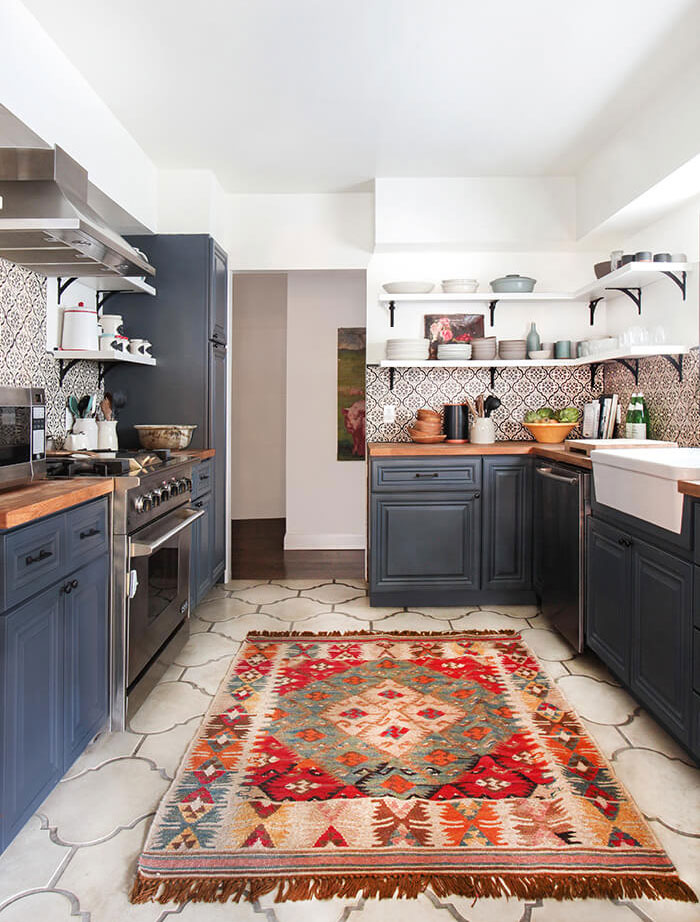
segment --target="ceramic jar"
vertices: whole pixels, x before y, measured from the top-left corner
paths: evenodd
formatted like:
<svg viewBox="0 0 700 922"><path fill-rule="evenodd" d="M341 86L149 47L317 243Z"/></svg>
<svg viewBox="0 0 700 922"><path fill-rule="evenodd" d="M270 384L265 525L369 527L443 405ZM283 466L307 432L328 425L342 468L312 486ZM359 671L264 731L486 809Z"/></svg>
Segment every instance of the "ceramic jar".
<svg viewBox="0 0 700 922"><path fill-rule="evenodd" d="M491 444L495 442L495 427L492 419L485 417L477 417L472 420L470 435L470 441L474 444Z"/></svg>

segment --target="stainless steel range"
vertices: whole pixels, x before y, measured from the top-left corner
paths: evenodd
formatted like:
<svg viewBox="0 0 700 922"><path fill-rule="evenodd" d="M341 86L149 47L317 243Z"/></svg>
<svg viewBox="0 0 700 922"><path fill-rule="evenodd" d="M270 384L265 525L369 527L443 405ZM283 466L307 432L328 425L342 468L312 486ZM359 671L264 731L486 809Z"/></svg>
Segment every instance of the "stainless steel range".
<svg viewBox="0 0 700 922"><path fill-rule="evenodd" d="M49 476L109 476L115 478L112 510L113 526L111 648L111 726L113 730L125 729L128 711L133 712L189 634L190 578L190 529L193 522L204 514L190 507L193 459L170 457L166 451L145 453L87 454L49 461Z"/></svg>

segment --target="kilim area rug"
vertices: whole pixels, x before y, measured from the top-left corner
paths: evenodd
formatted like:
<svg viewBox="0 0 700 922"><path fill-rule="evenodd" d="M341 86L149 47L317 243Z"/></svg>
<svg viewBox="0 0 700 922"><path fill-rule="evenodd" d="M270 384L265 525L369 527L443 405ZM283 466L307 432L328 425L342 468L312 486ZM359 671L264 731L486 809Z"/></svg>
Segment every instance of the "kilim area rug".
<svg viewBox="0 0 700 922"><path fill-rule="evenodd" d="M276 900L342 897L415 897L429 886L439 896L546 898L667 898L696 901L572 710L517 633L507 631L427 634L248 634L156 814L130 895L133 902L253 900L276 889Z"/></svg>

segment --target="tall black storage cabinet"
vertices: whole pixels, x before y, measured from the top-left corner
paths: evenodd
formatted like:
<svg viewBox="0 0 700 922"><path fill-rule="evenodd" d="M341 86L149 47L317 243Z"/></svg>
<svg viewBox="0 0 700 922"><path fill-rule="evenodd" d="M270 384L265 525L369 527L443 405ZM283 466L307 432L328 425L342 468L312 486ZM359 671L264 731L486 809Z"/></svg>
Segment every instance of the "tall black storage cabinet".
<svg viewBox="0 0 700 922"><path fill-rule="evenodd" d="M228 317L227 260L225 252L208 235L155 235L130 237L129 242L145 252L156 269L156 297L139 294L116 294L105 303L104 312L123 315L126 336L149 339L157 367L124 364L111 367L104 386L110 391L122 390L127 394L127 404L119 413L118 437L121 448L138 448L138 440L134 425L177 423L197 425L191 444L192 449L215 448L211 536L213 572L218 576L223 572L225 552L226 443L226 361Z"/></svg>

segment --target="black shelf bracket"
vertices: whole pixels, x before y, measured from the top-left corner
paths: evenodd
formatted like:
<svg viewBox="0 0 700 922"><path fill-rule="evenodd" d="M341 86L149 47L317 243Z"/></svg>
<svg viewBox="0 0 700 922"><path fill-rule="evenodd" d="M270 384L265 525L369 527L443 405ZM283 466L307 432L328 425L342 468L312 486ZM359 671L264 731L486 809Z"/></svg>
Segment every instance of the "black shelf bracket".
<svg viewBox="0 0 700 922"><path fill-rule="evenodd" d="M57 278L57 283L58 303L60 306L62 296L68 287L77 280L77 277L72 277L65 279Z"/></svg>
<svg viewBox="0 0 700 922"><path fill-rule="evenodd" d="M590 321L590 325L593 326L595 313L598 304L604 297L598 297L590 300L589 303Z"/></svg>
<svg viewBox="0 0 700 922"><path fill-rule="evenodd" d="M389 388L392 392L394 388L395 369L393 366L389 368Z"/></svg>
<svg viewBox="0 0 700 922"><path fill-rule="evenodd" d="M633 301L637 307L639 316L641 315L642 309L642 289L638 287L629 288L625 287L612 287L607 290L621 291Z"/></svg>
<svg viewBox="0 0 700 922"><path fill-rule="evenodd" d="M677 371L679 383L683 383L683 355L681 354L676 357L669 355L661 356Z"/></svg>
<svg viewBox="0 0 700 922"><path fill-rule="evenodd" d="M68 361L62 360L64 359L59 359L59 385L63 386L64 381L69 371L76 365L79 360L75 359Z"/></svg>
<svg viewBox="0 0 700 922"><path fill-rule="evenodd" d="M388 303L388 306L390 318L390 327L394 327L395 313L395 301L391 299Z"/></svg>
<svg viewBox="0 0 700 922"><path fill-rule="evenodd" d="M639 385L638 384L639 359L633 359L630 360L626 359L616 359L617 363L628 369L634 377L635 385Z"/></svg>
<svg viewBox="0 0 700 922"><path fill-rule="evenodd" d="M687 273L685 270L681 271L679 275L671 271L661 270L663 274L672 280L680 289L682 293L682 297L685 302L686 299L686 291Z"/></svg>
<svg viewBox="0 0 700 922"><path fill-rule="evenodd" d="M589 367L590 367L590 384L592 389L595 385L595 379L597 370L600 366L601 363L591 363Z"/></svg>
<svg viewBox="0 0 700 922"><path fill-rule="evenodd" d="M499 299L489 301L490 325L492 328L495 324L495 310Z"/></svg>
<svg viewBox="0 0 700 922"><path fill-rule="evenodd" d="M111 291L97 291L96 296L96 307L98 311L100 311L109 298L118 293L118 292L110 290Z"/></svg>

